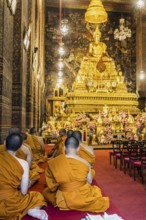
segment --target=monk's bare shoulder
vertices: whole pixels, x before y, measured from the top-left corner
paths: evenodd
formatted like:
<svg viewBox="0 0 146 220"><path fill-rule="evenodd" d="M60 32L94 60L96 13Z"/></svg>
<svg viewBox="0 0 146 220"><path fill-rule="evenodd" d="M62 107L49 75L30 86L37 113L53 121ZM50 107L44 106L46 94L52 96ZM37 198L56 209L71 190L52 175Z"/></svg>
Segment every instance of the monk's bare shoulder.
<svg viewBox="0 0 146 220"><path fill-rule="evenodd" d="M17 157L14 158L20 163L20 164L23 168L24 170L29 169L29 167L28 162L24 160Z"/></svg>

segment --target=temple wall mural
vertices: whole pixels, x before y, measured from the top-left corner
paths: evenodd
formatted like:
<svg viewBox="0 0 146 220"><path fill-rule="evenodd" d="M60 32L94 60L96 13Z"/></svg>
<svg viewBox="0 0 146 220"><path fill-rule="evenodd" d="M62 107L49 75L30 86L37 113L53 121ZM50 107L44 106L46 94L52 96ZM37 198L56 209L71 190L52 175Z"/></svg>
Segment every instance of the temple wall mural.
<svg viewBox="0 0 146 220"><path fill-rule="evenodd" d="M122 71L125 79L125 82L129 92L135 92L136 88L136 22L133 14L129 13L124 13L108 12L108 22L100 27L102 35L101 41L107 45L107 55L114 59L116 65L117 71ZM63 15L69 22L69 34L63 38L64 46L66 50L65 61L66 65L64 71L64 81L69 90L70 90L73 82L78 71L80 67L81 61L83 57L88 51L88 45L93 39L92 35L87 31L84 16L86 10L65 9ZM46 18L45 49L46 76L47 82L47 95L51 96L56 83L57 77L57 67L58 51L57 53L59 39L58 26L59 25L58 10L51 8L47 8ZM126 21L126 26L132 30L132 37L125 40L121 42L114 39L114 30L119 27L119 18L124 17ZM52 42L50 45L50 41Z"/></svg>

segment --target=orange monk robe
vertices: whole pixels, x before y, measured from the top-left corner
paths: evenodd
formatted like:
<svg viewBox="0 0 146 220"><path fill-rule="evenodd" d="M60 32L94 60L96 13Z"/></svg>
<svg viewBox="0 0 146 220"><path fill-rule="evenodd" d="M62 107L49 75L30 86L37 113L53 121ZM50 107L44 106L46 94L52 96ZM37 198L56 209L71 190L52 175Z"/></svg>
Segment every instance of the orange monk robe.
<svg viewBox="0 0 146 220"><path fill-rule="evenodd" d="M40 179L40 175L39 174L35 168L31 168L33 167L31 165L29 174L30 176L29 177L31 181L38 181ZM25 154L21 148L20 147L16 154L17 157L21 159L26 160L27 159L27 155Z"/></svg>
<svg viewBox="0 0 146 220"><path fill-rule="evenodd" d="M58 206L62 210L76 210L92 212L102 212L106 211L109 207L109 197L102 197L101 190L96 186L92 186L86 182L86 179L89 171L89 167L85 163L78 160L72 158L68 158L63 154L49 161L48 166L46 170L46 177L47 187L43 193L45 198L54 205Z"/></svg>
<svg viewBox="0 0 146 220"><path fill-rule="evenodd" d="M84 159L91 165L92 171L92 176L94 179L95 175L95 169L94 171L93 167L95 163L95 155L90 152L87 150L86 150L81 144L78 152L78 156L79 156Z"/></svg>
<svg viewBox="0 0 146 220"><path fill-rule="evenodd" d="M22 177L23 173L23 169L20 163L10 154L6 151L5 151L0 154L0 162L1 166L0 167L0 219L15 220L21 220L23 216L27 214L28 210L31 209L41 206L45 206L46 204L42 195L38 192L30 192L25 195L22 194L19 188L20 188L20 184Z"/></svg>
<svg viewBox="0 0 146 220"><path fill-rule="evenodd" d="M32 157L32 161L30 170L31 169L35 169L35 171L37 171L39 173L43 173L44 171L45 170L41 168L36 164L38 163L33 160L33 155ZM29 151L30 149L32 154L32 152L31 147L25 143L22 144L29 149Z"/></svg>
<svg viewBox="0 0 146 220"><path fill-rule="evenodd" d="M3 144L1 145L0 146L0 153L6 150L6 146Z"/></svg>
<svg viewBox="0 0 146 220"><path fill-rule="evenodd" d="M24 142L27 144L31 147L33 156L33 160L37 162L37 164L40 163L45 162L47 158L46 157L42 151L41 145L40 144L36 136L34 135L27 134L27 140Z"/></svg>
<svg viewBox="0 0 146 220"><path fill-rule="evenodd" d="M48 156L51 157L56 150L56 152L54 156L55 157L56 157L64 153L64 147L65 141L67 137L66 135L63 136L58 138L57 142L55 144L54 148L49 152Z"/></svg>
<svg viewBox="0 0 146 220"><path fill-rule="evenodd" d="M80 145L78 153L78 157L79 156L84 159L91 165L92 171L92 176L94 179L95 175L95 169L94 171L93 167L95 163L95 155L90 152L87 150L81 145ZM55 149L58 149L57 154L56 153L55 157L65 153L64 146L66 138L66 134L65 136L61 137L57 143L56 142Z"/></svg>

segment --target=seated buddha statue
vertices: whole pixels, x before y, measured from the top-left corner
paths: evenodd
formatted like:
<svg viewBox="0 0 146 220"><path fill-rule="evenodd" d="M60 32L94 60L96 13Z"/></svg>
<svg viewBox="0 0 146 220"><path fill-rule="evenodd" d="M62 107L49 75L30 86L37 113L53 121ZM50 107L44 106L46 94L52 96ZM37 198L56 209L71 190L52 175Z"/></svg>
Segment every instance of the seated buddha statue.
<svg viewBox="0 0 146 220"><path fill-rule="evenodd" d="M121 71L120 71L118 76L117 77L117 81L119 84L123 84L124 82L124 77Z"/></svg>
<svg viewBox="0 0 146 220"><path fill-rule="evenodd" d="M106 46L103 42L100 42L101 34L101 33L98 26L97 25L95 32L93 34L94 42L91 42L89 46L89 54L94 57L96 57L98 61L99 61L105 52L107 47Z"/></svg>

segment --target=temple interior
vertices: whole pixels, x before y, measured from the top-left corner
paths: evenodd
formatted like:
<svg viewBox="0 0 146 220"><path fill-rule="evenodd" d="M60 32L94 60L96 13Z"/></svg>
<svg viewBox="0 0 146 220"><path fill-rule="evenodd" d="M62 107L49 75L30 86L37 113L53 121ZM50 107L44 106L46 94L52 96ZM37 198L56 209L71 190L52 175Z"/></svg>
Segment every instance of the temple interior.
<svg viewBox="0 0 146 220"><path fill-rule="evenodd" d="M116 207L117 196L112 185L111 190L115 196L111 196L113 204L109 214L117 213L122 219L133 220L145 220L146 216L143 205L146 201L144 196L146 187L146 148L146 4L145 0L20 0L0 0L0 147L6 144L9 128L17 128L28 135L33 135L30 131L33 127L41 139L40 144L46 152L47 159L41 156L40 169L46 169L46 160L54 155L53 146L56 151L61 128L67 131L80 131L82 135L82 142L93 150L100 163L99 174L97 162L95 164L96 175L94 180L105 190L105 194L110 194L110 187L104 186L105 178L109 185L117 175L117 189L122 188L121 192L126 195ZM93 219L85 217L85 213L68 213L66 218L62 213L53 209L50 205L46 208L51 220L68 220ZM124 153L129 151L133 146L137 146L138 164L131 162L131 152L128 162L124 159L129 155ZM124 200L130 197L129 203L135 200L133 194L138 192L142 196L128 213ZM123 178L129 187L132 179L133 189L129 191L120 185ZM44 185L44 177L41 176L40 185L41 190L35 185L31 188L41 192ZM24 215L18 219L30 220L34 219ZM26 142L30 147L32 143L37 146L35 137L32 142ZM133 213L135 207L139 207L139 211ZM102 178L102 170L106 170ZM112 178L108 178L108 171ZM31 150L36 156L36 151ZM13 216L10 220L16 220ZM42 220L48 219L42 216Z"/></svg>

